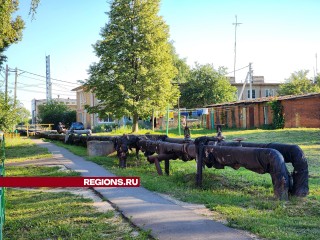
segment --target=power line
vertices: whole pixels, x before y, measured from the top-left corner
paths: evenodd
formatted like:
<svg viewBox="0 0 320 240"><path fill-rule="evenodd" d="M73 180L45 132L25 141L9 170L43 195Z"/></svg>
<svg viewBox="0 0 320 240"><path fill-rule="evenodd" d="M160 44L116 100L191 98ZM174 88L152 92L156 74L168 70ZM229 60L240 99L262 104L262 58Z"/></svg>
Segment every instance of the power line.
<svg viewBox="0 0 320 240"><path fill-rule="evenodd" d="M67 94L62 94L58 93L60 94L55 94L53 95L61 96L74 97L76 96Z"/></svg>
<svg viewBox="0 0 320 240"><path fill-rule="evenodd" d="M26 84L20 82L16 82L23 85L25 85L25 86L21 88L21 86L19 89L25 88L23 89L30 87L35 88L46 89L46 87L42 87L38 85L34 85ZM69 92L67 93L73 92L69 90L53 89L54 91L65 92ZM13 85L15 84L11 83L9 84ZM44 85L43 83L42 85Z"/></svg>
<svg viewBox="0 0 320 240"><path fill-rule="evenodd" d="M17 70L24 72L25 73L26 73L36 76L44 78L47 78L44 76L39 74L33 73L20 69ZM66 81L58 79L52 78L50 79L53 80L66 83L73 84L77 84L75 83Z"/></svg>
<svg viewBox="0 0 320 240"><path fill-rule="evenodd" d="M44 80L31 77L22 75L19 77L31 79L39 81L44 82ZM71 86L72 85L60 84L59 85L59 86L74 87L75 87L75 85ZM51 83L54 84L59 84L57 83Z"/></svg>
<svg viewBox="0 0 320 240"><path fill-rule="evenodd" d="M33 88L46 89L45 84L27 84L17 81L18 84L23 86L20 86L20 90L22 88ZM55 88L57 89L54 90L58 91L67 92L73 92L70 90L65 90L67 89L63 90ZM60 87L61 85L52 84L54 88L55 87ZM10 82L9 84L8 82L9 85L14 86L15 84Z"/></svg>
<svg viewBox="0 0 320 240"><path fill-rule="evenodd" d="M30 92L30 90L24 89L19 89L19 91L23 91ZM44 92L40 91L33 90L33 93L42 93ZM13 90L15 88L10 88L12 87L8 88Z"/></svg>
<svg viewBox="0 0 320 240"><path fill-rule="evenodd" d="M40 84L36 85L32 84L27 84L20 82L16 82L18 83L25 86L27 88L28 87L32 87L37 88L46 89L46 87L41 87L42 85L46 85L44 84ZM56 89L58 90L56 91L65 91L69 92L71 91L65 90ZM9 83L12 84L14 83ZM59 86L61 85L56 85ZM56 86L55 84L54 86Z"/></svg>
<svg viewBox="0 0 320 240"><path fill-rule="evenodd" d="M45 84L36 84L38 85L32 84L27 84L19 82L16 82L27 87L37 87L43 85Z"/></svg>
<svg viewBox="0 0 320 240"><path fill-rule="evenodd" d="M234 73L234 72L242 70L250 66L248 64L247 66L240 68L234 71L229 72L225 75L231 74L229 73Z"/></svg>
<svg viewBox="0 0 320 240"><path fill-rule="evenodd" d="M55 95L70 96L74 97L76 95L68 94L61 94L60 92L57 94ZM33 90L33 93L38 93L45 94L45 92ZM23 89L19 89L19 91L31 92L29 91L31 90ZM14 87L10 87L7 89L14 90Z"/></svg>
<svg viewBox="0 0 320 240"><path fill-rule="evenodd" d="M76 86L79 86L79 84L70 82L57 79L52 78L52 80L58 81L60 82L64 82L67 84L55 83L51 83L54 84L60 87L61 86L73 88ZM28 72L30 71L25 71L21 69L17 69L18 70L23 72L19 74L21 76L19 77L32 79L34 80L43 82L43 80L42 79L34 78L29 76L21 75L20 74L26 73L36 76L40 77L45 78L44 76L34 73ZM16 70L15 68L14 70L9 68L11 72L16 72ZM2 74L1 75L4 77Z"/></svg>
<svg viewBox="0 0 320 240"><path fill-rule="evenodd" d="M43 82L43 80L42 79L34 78L29 76L25 76L21 75L20 77L22 77L35 80Z"/></svg>

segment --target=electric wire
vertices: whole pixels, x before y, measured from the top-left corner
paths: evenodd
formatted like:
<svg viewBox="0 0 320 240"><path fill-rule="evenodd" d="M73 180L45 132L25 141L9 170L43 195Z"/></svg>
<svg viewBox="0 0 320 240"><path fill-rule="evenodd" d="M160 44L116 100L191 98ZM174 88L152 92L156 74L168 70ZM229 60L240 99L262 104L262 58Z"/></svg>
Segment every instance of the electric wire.
<svg viewBox="0 0 320 240"><path fill-rule="evenodd" d="M47 77L39 74L29 72L21 69L16 69L25 73L26 73L36 76L44 78L45 78ZM75 83L62 80L54 78L49 78L52 80L53 80L57 81L71 84L75 84Z"/></svg>
<svg viewBox="0 0 320 240"><path fill-rule="evenodd" d="M237 69L234 71L233 71L226 73L226 75L239 71L244 69L250 66L248 64L247 66Z"/></svg>
<svg viewBox="0 0 320 240"><path fill-rule="evenodd" d="M45 89L46 91L46 87L44 86L34 85L26 84L19 82L16 83L18 84L25 85L24 87L20 87L18 90L22 88L23 89L30 87L34 88ZM62 92L72 93L72 91L70 90L64 90L52 88L53 91L57 91ZM13 82L8 84L14 86ZM43 85L45 84L40 84Z"/></svg>
<svg viewBox="0 0 320 240"><path fill-rule="evenodd" d="M75 83L71 84L68 83L69 85L58 83L52 83L55 84L59 84L59 86L73 87L74 89L75 85L79 86L79 85ZM19 77L31 79L38 81L44 82L44 80L35 78L28 76L23 75L19 76Z"/></svg>
<svg viewBox="0 0 320 240"><path fill-rule="evenodd" d="M75 97L75 95L70 94L66 94L62 93L62 95L59 91L59 94L54 94L53 92L53 95L66 96ZM30 92L30 90L24 89L19 89L18 91ZM45 94L45 93L41 91L33 90L34 93L40 93ZM8 87L8 90L14 90L14 88L12 87Z"/></svg>

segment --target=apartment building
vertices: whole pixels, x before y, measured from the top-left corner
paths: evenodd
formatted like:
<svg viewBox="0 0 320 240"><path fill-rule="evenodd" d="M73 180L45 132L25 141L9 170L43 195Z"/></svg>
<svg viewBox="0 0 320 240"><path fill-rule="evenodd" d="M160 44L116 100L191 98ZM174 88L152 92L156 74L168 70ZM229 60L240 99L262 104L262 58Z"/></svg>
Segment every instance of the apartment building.
<svg viewBox="0 0 320 240"><path fill-rule="evenodd" d="M264 77L265 76L253 76L253 80L251 85L252 87L252 99L257 99L267 97L271 97L276 96L280 85L280 83L269 83L265 82ZM237 99L244 100L249 100L250 98L250 84L248 83L241 83L235 82L235 81L234 77L229 77L229 80L232 86L235 86L237 89ZM239 99L239 95L241 94L243 88L244 88L243 93Z"/></svg>
<svg viewBox="0 0 320 240"><path fill-rule="evenodd" d="M77 121L82 122L86 128L91 129L100 124L110 124L114 123L114 120L112 116L108 116L104 118L103 119L98 117L98 114L89 114L85 108L86 105L93 107L91 106L96 106L99 102L99 101L95 96L95 94L90 91L86 91L84 87L80 86L71 90L76 92L76 103Z"/></svg>

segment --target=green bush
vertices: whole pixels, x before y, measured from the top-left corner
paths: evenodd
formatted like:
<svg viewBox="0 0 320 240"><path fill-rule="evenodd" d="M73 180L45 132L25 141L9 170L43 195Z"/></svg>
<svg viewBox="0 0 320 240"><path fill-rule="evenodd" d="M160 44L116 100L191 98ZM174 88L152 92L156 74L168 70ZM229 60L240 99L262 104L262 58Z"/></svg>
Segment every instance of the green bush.
<svg viewBox="0 0 320 240"><path fill-rule="evenodd" d="M283 129L285 124L285 120L283 112L283 106L282 106L280 101L275 100L270 102L269 101L269 106L270 105L273 112L273 125L274 129Z"/></svg>
<svg viewBox="0 0 320 240"><path fill-rule="evenodd" d="M105 129L103 125L98 125L96 126L92 129L93 134L94 133L105 132Z"/></svg>

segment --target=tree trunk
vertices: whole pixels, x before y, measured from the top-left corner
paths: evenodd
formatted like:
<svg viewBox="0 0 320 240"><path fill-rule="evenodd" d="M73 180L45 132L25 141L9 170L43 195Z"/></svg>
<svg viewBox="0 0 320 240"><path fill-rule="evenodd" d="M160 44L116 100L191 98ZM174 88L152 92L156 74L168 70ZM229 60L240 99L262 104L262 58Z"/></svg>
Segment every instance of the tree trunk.
<svg viewBox="0 0 320 240"><path fill-rule="evenodd" d="M137 113L134 113L133 118L132 132L134 133L138 132L139 129L138 124L139 117Z"/></svg>
<svg viewBox="0 0 320 240"><path fill-rule="evenodd" d="M151 126L153 133L154 131L154 110L152 110Z"/></svg>

